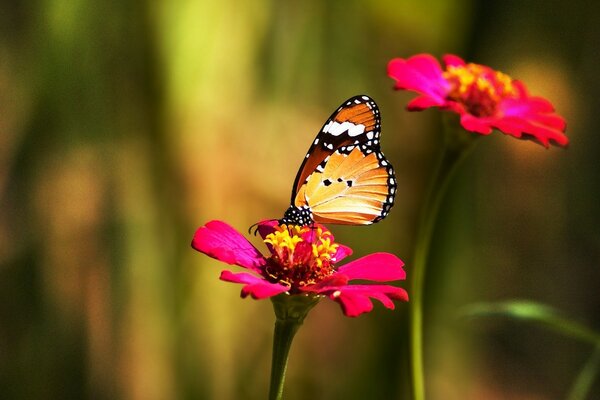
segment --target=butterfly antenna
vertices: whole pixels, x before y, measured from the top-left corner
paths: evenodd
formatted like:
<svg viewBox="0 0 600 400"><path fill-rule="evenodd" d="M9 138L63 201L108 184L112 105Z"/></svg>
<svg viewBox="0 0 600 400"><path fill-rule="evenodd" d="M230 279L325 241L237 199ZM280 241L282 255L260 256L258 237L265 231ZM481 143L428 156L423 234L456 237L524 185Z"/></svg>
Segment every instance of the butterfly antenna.
<svg viewBox="0 0 600 400"><path fill-rule="evenodd" d="M256 236L258 232L258 227L259 223L256 223L252 225L248 228L248 234L250 234Z"/></svg>

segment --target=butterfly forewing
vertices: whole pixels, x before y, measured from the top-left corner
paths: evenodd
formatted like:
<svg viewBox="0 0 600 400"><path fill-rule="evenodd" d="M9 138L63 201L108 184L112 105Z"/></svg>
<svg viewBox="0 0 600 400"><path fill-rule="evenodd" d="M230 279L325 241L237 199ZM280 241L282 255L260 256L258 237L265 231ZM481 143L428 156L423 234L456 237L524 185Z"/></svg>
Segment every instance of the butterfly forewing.
<svg viewBox="0 0 600 400"><path fill-rule="evenodd" d="M379 110L375 102L367 96L357 96L348 100L338 108L326 122L311 146L296 177L292 193L291 206L283 220L290 222L306 223L306 217L296 217L307 213L314 222L360 225L373 223L385 217L393 204L396 185L393 169L380 150L380 119Z"/></svg>
<svg viewBox="0 0 600 400"><path fill-rule="evenodd" d="M379 136L380 123L379 110L375 102L367 96L355 96L344 103L329 117L313 142L304 159L296 177L292 193L292 204L300 187L304 184L309 175L319 168L323 161L336 150L342 147L367 142L367 135L373 139Z"/></svg>

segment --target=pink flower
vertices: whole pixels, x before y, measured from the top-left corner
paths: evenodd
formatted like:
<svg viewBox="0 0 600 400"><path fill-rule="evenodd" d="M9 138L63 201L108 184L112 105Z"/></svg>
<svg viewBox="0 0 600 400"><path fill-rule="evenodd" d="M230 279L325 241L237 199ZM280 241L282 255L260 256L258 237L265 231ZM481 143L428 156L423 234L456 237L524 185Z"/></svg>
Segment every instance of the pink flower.
<svg viewBox="0 0 600 400"><path fill-rule="evenodd" d="M503 73L479 64L467 63L457 56L451 55L444 56L445 69L443 71L437 59L428 54L419 54L407 59L395 58L388 63L388 75L396 81L395 89L413 91L421 94L408 103L407 110L412 111L419 111L432 107L438 107L444 110L449 110L459 114L461 124L466 130L485 135L490 134L494 128L517 138L532 139L549 148L550 143L561 146L568 145L568 138L564 135L565 121L561 116L555 113L552 104L546 99L529 95L524 84Z"/></svg>
<svg viewBox="0 0 600 400"><path fill-rule="evenodd" d="M339 267L334 265L353 252L350 248L334 242L334 237L325 227L317 224L313 227L305 226L280 225L275 221L265 221L258 224L258 231L269 249L270 255L265 257L246 239L233 228L224 222L214 220L197 229L191 246L198 251L225 263L245 267L249 272L234 273L228 270L221 271L220 280L244 284L240 295L244 298L249 295L256 299L262 299L285 293L292 295L326 296L340 304L346 316L353 317L372 310L373 306L371 298L379 300L386 308L394 309L393 299L407 301L408 295L404 289L390 285L372 284L349 284L355 280L363 280L381 282L404 280L406 275L403 269L403 262L397 257L388 253L375 253L356 260Z"/></svg>

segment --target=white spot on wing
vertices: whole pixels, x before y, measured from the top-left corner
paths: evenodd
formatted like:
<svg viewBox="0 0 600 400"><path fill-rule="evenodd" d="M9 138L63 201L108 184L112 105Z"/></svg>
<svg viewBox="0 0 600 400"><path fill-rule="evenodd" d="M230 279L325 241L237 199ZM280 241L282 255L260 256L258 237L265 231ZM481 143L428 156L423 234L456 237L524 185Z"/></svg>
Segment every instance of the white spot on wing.
<svg viewBox="0 0 600 400"><path fill-rule="evenodd" d="M331 121L330 125L327 129L326 133L327 132L334 136L338 136L342 134L347 131L347 132L350 137L354 137L359 135L363 133L366 127L362 124L354 124L350 122L346 121L341 124L335 121Z"/></svg>

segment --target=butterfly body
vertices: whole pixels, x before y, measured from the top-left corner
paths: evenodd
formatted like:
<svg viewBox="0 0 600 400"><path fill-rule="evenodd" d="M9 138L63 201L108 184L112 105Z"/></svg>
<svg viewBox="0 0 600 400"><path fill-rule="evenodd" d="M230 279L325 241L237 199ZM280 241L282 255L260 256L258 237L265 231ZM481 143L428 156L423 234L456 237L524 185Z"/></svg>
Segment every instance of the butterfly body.
<svg viewBox="0 0 600 400"><path fill-rule="evenodd" d="M393 168L380 150L380 133L381 127L379 110L376 104L369 96L360 95L349 99L340 106L325 123L312 144L297 174L292 192L291 203L281 222L298 225L307 225L313 222L356 225L368 225L386 217L393 204L396 187L396 182Z"/></svg>

